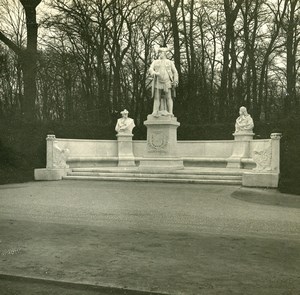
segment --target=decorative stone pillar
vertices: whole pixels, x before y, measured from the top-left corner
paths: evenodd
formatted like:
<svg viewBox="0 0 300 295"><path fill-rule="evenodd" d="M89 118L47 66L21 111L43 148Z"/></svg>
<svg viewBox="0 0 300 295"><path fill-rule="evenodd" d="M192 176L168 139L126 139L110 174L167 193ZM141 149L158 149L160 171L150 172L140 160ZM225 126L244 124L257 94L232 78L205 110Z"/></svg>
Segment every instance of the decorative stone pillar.
<svg viewBox="0 0 300 295"><path fill-rule="evenodd" d="M256 152L257 155L254 159L257 165L251 172L247 172L243 173L243 177L242 182L243 186L254 187L254 186L259 187L264 187L277 188L279 183L280 161L280 145L281 133L272 133L271 136L270 145L267 149L260 152L260 154ZM253 156L255 156L255 152Z"/></svg>
<svg viewBox="0 0 300 295"><path fill-rule="evenodd" d="M176 117L168 116L163 116L155 117L152 115L148 115L147 120L143 123L147 128L147 144L145 153L143 159L140 160L140 168L158 168L179 169L183 169L183 160L178 156L177 149L177 129L180 125Z"/></svg>
<svg viewBox="0 0 300 295"><path fill-rule="evenodd" d="M246 132L235 132L237 133L233 133L234 139L232 154L227 160L227 168L242 168L242 161L241 163L242 158L249 158L250 154L250 143L253 139L254 133Z"/></svg>
<svg viewBox="0 0 300 295"><path fill-rule="evenodd" d="M53 152L53 148L54 142L56 139L55 135L50 134L52 135L47 135L46 142L46 153L47 151L46 160L46 168L49 169L53 169L53 159L54 161Z"/></svg>
<svg viewBox="0 0 300 295"><path fill-rule="evenodd" d="M270 137L271 137L271 145L272 149L271 162L271 170L279 173L280 171L280 140L282 136L282 134L280 133L272 133Z"/></svg>
<svg viewBox="0 0 300 295"><path fill-rule="evenodd" d="M120 133L115 136L117 136L118 146L118 166L125 167L131 166L135 166L135 158L134 160L132 141L133 134L127 134L125 133L123 134Z"/></svg>
<svg viewBox="0 0 300 295"><path fill-rule="evenodd" d="M52 133L51 135L47 135L46 142L47 153L46 158L46 168L38 169L34 169L34 176L35 180L61 180L70 170L67 164L67 159L70 153L69 149L59 147L59 142L56 138Z"/></svg>

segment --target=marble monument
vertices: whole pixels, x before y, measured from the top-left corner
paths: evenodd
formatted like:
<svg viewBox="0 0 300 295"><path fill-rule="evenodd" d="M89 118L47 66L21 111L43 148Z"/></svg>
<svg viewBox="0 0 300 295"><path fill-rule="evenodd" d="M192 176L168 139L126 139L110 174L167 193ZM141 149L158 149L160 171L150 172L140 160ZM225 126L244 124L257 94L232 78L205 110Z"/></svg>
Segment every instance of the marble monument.
<svg viewBox="0 0 300 295"><path fill-rule="evenodd" d="M183 169L183 160L178 156L177 141L177 129L180 125L173 113L173 99L176 95L176 88L178 85L178 73L173 62L167 58L166 54L169 50L166 46L158 49L159 55L159 59L153 61L149 69L149 72L153 79L152 84L153 110L152 114L148 115L144 124L147 128L147 140L146 151L143 158L140 162L140 168L158 168L179 169Z"/></svg>
<svg viewBox="0 0 300 295"><path fill-rule="evenodd" d="M163 47L158 49L159 54L159 59L153 61L149 69L149 72L152 77L152 96L154 100L153 109L152 116L168 115L173 116L173 98L176 97L176 88L178 85L178 73L173 61L169 60L166 55L169 49L167 47Z"/></svg>
<svg viewBox="0 0 300 295"><path fill-rule="evenodd" d="M133 153L132 138L133 136L132 131L135 126L134 120L133 119L128 117L129 112L125 109L124 110L120 112L122 116L122 117L118 119L116 125L115 129L117 133L118 149L118 166L124 167L131 166L135 166L135 162Z"/></svg>
<svg viewBox="0 0 300 295"><path fill-rule="evenodd" d="M254 124L250 114L248 114L246 107L242 106L239 110L239 116L236 120L235 125L235 131L233 134L235 142L234 141L233 149L231 157L227 161L227 168L242 168L242 158L250 158L249 150L250 152L250 143L253 139L254 134L253 132Z"/></svg>

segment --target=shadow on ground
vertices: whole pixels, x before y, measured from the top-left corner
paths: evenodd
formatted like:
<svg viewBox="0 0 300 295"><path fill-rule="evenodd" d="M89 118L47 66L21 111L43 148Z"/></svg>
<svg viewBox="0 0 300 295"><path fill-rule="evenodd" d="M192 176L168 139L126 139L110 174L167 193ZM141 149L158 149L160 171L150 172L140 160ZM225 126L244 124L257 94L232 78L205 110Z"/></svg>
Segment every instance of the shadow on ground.
<svg viewBox="0 0 300 295"><path fill-rule="evenodd" d="M0 274L0 289L2 295L29 295L27 294L34 295L58 295L56 294L63 295L106 295L163 295L163 293L142 292L140 291L119 289L99 286L71 283L38 279L6 275Z"/></svg>
<svg viewBox="0 0 300 295"><path fill-rule="evenodd" d="M300 196L294 195L282 194L275 190L263 190L255 189L241 188L230 194L233 198L252 203L260 204L265 205L278 206L290 208L300 208Z"/></svg>

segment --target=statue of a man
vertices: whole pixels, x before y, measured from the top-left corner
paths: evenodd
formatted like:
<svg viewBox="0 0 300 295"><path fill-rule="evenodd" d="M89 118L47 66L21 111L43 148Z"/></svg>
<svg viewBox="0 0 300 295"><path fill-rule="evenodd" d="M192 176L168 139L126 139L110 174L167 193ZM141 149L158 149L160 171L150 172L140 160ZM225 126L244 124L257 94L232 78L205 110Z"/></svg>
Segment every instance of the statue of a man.
<svg viewBox="0 0 300 295"><path fill-rule="evenodd" d="M240 116L236 119L235 128L235 133L246 132L252 133L254 125L253 120L250 115L250 114L247 113L247 111L246 107L242 106L241 108L240 106L239 112Z"/></svg>
<svg viewBox="0 0 300 295"><path fill-rule="evenodd" d="M153 78L152 83L152 97L154 98L153 111L152 115L156 116L163 115L169 115L173 116L173 99L176 95L175 89L178 85L178 73L173 62L167 58L166 53L169 49L166 47L162 47L158 49L159 55L159 59L153 61L150 67L149 72Z"/></svg>
<svg viewBox="0 0 300 295"><path fill-rule="evenodd" d="M132 134L132 131L135 126L134 121L134 120L128 117L129 112L125 109L119 113L123 116L117 120L117 123L115 129L119 134Z"/></svg>

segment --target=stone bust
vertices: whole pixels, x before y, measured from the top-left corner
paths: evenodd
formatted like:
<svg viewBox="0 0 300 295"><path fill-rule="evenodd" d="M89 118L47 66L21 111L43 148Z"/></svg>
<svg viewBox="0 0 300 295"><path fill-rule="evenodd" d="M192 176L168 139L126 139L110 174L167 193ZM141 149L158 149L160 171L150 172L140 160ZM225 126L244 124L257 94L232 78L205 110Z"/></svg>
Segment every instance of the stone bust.
<svg viewBox="0 0 300 295"><path fill-rule="evenodd" d="M235 128L235 133L252 133L253 131L254 124L250 114L247 113L247 111L246 107L242 106L241 108L240 106L239 112L240 116L236 119Z"/></svg>
<svg viewBox="0 0 300 295"><path fill-rule="evenodd" d="M116 125L115 130L119 134L127 134L131 135L132 133L133 128L135 127L134 120L128 117L129 112L125 109L124 110L120 112L122 116L122 118L119 118Z"/></svg>

